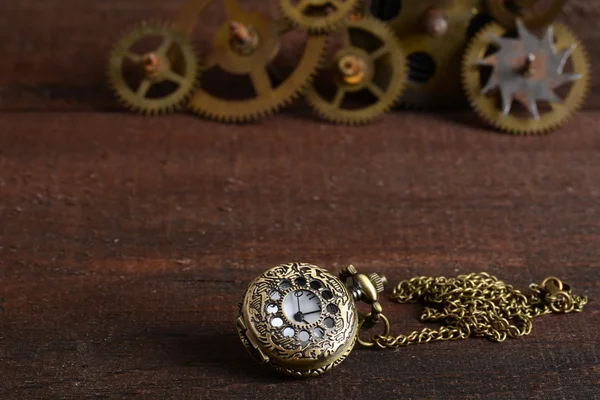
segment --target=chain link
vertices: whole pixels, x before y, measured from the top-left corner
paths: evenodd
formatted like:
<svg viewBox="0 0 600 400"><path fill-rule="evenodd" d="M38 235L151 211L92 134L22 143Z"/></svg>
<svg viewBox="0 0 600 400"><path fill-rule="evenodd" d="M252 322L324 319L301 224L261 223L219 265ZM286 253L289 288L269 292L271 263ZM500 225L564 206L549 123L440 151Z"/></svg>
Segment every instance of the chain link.
<svg viewBox="0 0 600 400"><path fill-rule="evenodd" d="M445 325L437 329L426 328L406 335L390 336L388 322L383 335L375 335L369 340L358 340L365 346L377 346L381 348L396 348L407 345L439 341L465 339L471 336L485 337L493 341L502 342L508 337L512 338L529 335L532 329L532 319L542 315L558 313L580 312L587 301L587 297L572 295L569 285L554 277L547 278L540 285L530 284L531 294L527 297L520 291L484 272L459 276L455 278L435 277L416 277L399 283L394 289L391 299L398 303L424 303L426 307L421 316L421 321L435 321ZM364 317L361 321L361 327L365 321Z"/></svg>

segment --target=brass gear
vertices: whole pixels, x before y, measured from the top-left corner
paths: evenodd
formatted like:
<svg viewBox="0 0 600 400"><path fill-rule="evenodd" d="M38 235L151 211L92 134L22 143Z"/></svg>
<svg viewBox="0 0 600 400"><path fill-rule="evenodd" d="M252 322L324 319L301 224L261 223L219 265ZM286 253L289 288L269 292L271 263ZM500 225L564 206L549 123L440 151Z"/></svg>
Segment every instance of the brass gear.
<svg viewBox="0 0 600 400"><path fill-rule="evenodd" d="M310 32L315 33L319 33L328 32L335 29L345 22L347 16L354 11L359 3L359 0L279 0L280 7L283 14L294 26L306 29Z"/></svg>
<svg viewBox="0 0 600 400"><path fill-rule="evenodd" d="M405 86L405 81L407 70L405 57L392 30L385 24L373 18L368 17L363 19L349 20L340 31L342 35L342 47L334 56L326 72L332 74L335 92L331 98L326 98L314 83L307 91L306 98L308 103L318 115L331 122L352 125L368 123L386 112L394 105ZM345 97L350 93L358 93L366 91L370 93L376 100L371 104L365 105L361 104L348 106L344 104Z"/></svg>
<svg viewBox="0 0 600 400"><path fill-rule="evenodd" d="M544 27L553 22L564 7L566 0L485 0L487 12L500 24L507 28L514 28L517 18L521 19L527 28L539 28Z"/></svg>
<svg viewBox="0 0 600 400"><path fill-rule="evenodd" d="M491 23L474 38L464 56L462 70L462 80L466 94L474 110L486 121L500 130L515 134L540 134L553 129L564 123L582 105L589 86L590 68L587 55L582 45L564 25L557 23L547 28L544 37L540 39L529 32L521 21L517 19L518 38L506 37L507 29L496 23ZM513 99L523 105L529 112L528 116L511 114ZM554 91L569 81L571 85L562 100ZM538 101L544 101L550 104L550 109L543 113L538 110ZM564 67L570 61L572 72L564 72ZM493 89L498 89L500 96L490 95ZM494 48L499 48L495 53L491 52ZM499 96L502 104L497 104Z"/></svg>
<svg viewBox="0 0 600 400"><path fill-rule="evenodd" d="M223 0L227 15L227 20L218 30L214 37L212 47L206 56L204 71L217 68L230 75L248 76L252 84L255 93L247 98L233 100L216 95L204 87L202 81L198 86L189 103L190 110L211 119L227 122L244 122L259 119L273 113L297 97L311 81L323 59L327 39L326 35L309 35L306 39L303 55L293 71L276 86L272 83L267 70L271 62L279 52L282 36L290 30L289 25L273 19L267 15L243 10L238 0Z"/></svg>
<svg viewBox="0 0 600 400"><path fill-rule="evenodd" d="M399 103L406 106L427 107L432 108L439 107L456 106L463 98L459 76L462 56L468 43L467 32L471 22L479 12L482 0L420 0L418 1L405 1L398 15L389 22L398 37L400 45L407 56L409 68L408 78L405 90Z"/></svg>
<svg viewBox="0 0 600 400"><path fill-rule="evenodd" d="M168 113L183 105L192 92L197 82L199 67L199 63L191 42L183 35L172 29L167 22L151 21L143 21L125 33L116 43L109 56L107 74L107 78L118 100L127 108L140 113L150 115ZM154 44L148 49L141 53L135 51L134 47L145 40L149 41L153 38L160 39L160 44ZM168 88L163 87L161 92L151 92L151 88L158 86L166 86L166 81L171 83ZM135 76L128 76L130 71Z"/></svg>

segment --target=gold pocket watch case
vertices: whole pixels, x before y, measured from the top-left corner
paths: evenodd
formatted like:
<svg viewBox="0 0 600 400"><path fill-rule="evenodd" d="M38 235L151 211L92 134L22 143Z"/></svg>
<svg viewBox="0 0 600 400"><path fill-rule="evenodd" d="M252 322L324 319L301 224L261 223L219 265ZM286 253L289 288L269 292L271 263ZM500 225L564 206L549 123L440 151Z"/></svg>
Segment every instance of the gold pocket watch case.
<svg viewBox="0 0 600 400"><path fill-rule="evenodd" d="M342 271L339 278L319 267L304 263L290 263L280 265L268 270L251 282L243 296L237 321L238 332L242 342L250 354L257 360L270 366L281 373L298 377L318 376L339 364L348 356L356 341L359 324L359 317L355 301L361 299L371 303L374 309L380 309L376 294L384 288L385 278L373 273L368 276L360 274L351 266ZM344 281L352 276L352 284L348 287Z"/></svg>

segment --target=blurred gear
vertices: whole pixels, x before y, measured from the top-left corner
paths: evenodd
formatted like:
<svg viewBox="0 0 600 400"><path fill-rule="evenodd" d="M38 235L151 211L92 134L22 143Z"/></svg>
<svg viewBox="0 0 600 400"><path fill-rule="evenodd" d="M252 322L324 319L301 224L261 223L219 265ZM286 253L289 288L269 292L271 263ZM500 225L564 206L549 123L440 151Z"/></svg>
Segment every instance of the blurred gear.
<svg viewBox="0 0 600 400"><path fill-rule="evenodd" d="M514 28L517 18L521 19L525 26L529 28L539 28L544 27L553 22L563 8L567 0L485 0L488 13L500 24L507 28Z"/></svg>
<svg viewBox="0 0 600 400"><path fill-rule="evenodd" d="M294 25L298 27L307 29L311 32L315 33L328 32L338 27L345 22L347 16L356 9L359 0L279 0L281 9L284 16Z"/></svg>
<svg viewBox="0 0 600 400"><path fill-rule="evenodd" d="M264 14L244 11L238 0L223 0L228 20L220 26L215 35L211 48L206 56L205 71L217 68L229 75L249 77L254 93L243 99L231 99L215 94L201 82L189 103L191 110L208 118L228 122L243 122L257 119L271 114L298 96L311 81L322 61L327 39L325 35L309 35L306 39L302 57L295 65L295 69L286 77L281 78L280 82L274 83L268 73L272 70L271 62L278 54L282 38L290 29L289 24L283 24Z"/></svg>
<svg viewBox="0 0 600 400"><path fill-rule="evenodd" d="M144 114L160 114L170 112L182 105L191 94L197 82L199 65L193 46L187 38L175 31L166 22L141 22L122 37L116 44L109 57L107 74L109 82L119 101L126 107L134 111ZM137 46L146 48L139 53Z"/></svg>
<svg viewBox="0 0 600 400"><path fill-rule="evenodd" d="M405 85L406 71L406 60L393 32L387 25L372 18L367 17L362 19L350 20L340 31L342 35L342 47L334 56L327 70L331 75L335 89L332 96L326 96L314 85L307 90L306 97L309 104L318 115L332 122L353 125L367 123L386 112L395 104ZM346 96L360 92L369 92L374 100L369 104L351 104L347 101Z"/></svg>
<svg viewBox="0 0 600 400"><path fill-rule="evenodd" d="M428 107L434 108L460 105L463 98L460 80L451 78L460 76L461 59L468 42L468 30L472 21L478 14L481 0L421 0L417 1L405 1L396 16L388 21L398 37L400 45L407 56L409 72L406 88L399 102L405 106ZM386 4L393 0L378 1L378 9L373 7L372 11L386 13L391 6Z"/></svg>
<svg viewBox="0 0 600 400"><path fill-rule="evenodd" d="M547 28L541 40L529 32L522 21L517 20L518 38L506 37L507 29L495 23L491 23L474 38L465 54L463 62L462 78L467 96L476 112L485 120L501 130L515 134L529 134L542 133L555 128L565 122L582 104L588 88L590 70L587 56L582 45L564 25L557 23ZM527 109L529 115L515 115L512 105L514 100ZM549 104L548 109L538 109L538 102L545 102ZM560 90L567 93L559 96ZM502 104L497 104L499 96Z"/></svg>

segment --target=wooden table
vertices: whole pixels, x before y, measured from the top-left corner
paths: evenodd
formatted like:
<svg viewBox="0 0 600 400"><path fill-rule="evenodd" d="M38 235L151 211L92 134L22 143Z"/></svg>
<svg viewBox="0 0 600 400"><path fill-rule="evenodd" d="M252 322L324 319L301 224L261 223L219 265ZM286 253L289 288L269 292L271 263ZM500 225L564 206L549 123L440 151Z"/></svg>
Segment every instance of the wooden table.
<svg viewBox="0 0 600 400"><path fill-rule="evenodd" d="M327 125L295 109L258 124L231 126L204 121L185 114L150 119L115 111L101 79L107 34L141 15L169 13L180 5L149 1L135 9L126 2L56 0L53 7L28 0L0 4L0 29L10 29L16 39L2 43L4 61L0 66L0 399L261 399L266 398L305 399L600 399L600 119L598 91L593 92L587 107L562 129L544 137L520 138L496 134L479 125L470 112L432 114L396 112L363 129ZM392 283L417 275L446 275L484 270L521 289L554 274L591 299L581 314L548 316L535 320L532 335L499 344L480 339L422 345L384 351L357 348L341 366L319 379L295 380L277 376L253 363L240 344L235 331L236 308L247 283L262 271L277 264L294 260L314 263L336 272L351 262L360 269L384 272ZM593 50L600 32L589 27L600 13L585 1L573 1L567 18ZM382 304L396 334L422 328L418 318L421 307L394 304L385 297ZM76 28L82 34L63 41ZM71 22L59 18L66 9Z"/></svg>

